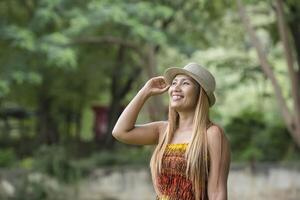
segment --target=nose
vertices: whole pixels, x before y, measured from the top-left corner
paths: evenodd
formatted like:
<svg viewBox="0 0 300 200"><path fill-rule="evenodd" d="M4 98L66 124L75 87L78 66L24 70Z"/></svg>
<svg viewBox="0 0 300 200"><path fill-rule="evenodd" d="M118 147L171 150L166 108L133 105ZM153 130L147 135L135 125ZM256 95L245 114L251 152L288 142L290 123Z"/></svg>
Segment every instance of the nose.
<svg viewBox="0 0 300 200"><path fill-rule="evenodd" d="M176 91L180 91L181 87L180 88L180 83L175 83L173 86L173 90Z"/></svg>

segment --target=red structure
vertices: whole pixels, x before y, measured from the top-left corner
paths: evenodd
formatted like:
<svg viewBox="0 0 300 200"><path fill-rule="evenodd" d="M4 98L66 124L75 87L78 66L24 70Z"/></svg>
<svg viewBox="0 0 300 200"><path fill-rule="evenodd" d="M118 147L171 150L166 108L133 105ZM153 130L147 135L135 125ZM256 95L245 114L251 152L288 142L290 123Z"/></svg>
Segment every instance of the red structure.
<svg viewBox="0 0 300 200"><path fill-rule="evenodd" d="M94 136L96 140L101 140L104 138L107 131L108 125L108 108L104 106L93 106L92 108L94 112L94 124L93 128L95 136L94 134Z"/></svg>

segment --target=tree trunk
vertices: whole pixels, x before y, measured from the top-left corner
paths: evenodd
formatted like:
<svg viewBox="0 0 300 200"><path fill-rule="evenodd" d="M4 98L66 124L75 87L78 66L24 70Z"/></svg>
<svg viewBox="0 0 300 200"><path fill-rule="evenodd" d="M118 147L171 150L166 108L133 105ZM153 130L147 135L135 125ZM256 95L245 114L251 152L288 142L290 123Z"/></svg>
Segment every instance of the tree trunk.
<svg viewBox="0 0 300 200"><path fill-rule="evenodd" d="M162 100L161 96L154 96L149 99L148 106L149 117L151 121L163 120L161 118L166 116L166 113L164 111L166 110ZM158 76L157 70L156 57L155 52L158 51L158 47L154 47L150 46L147 49L147 50L145 58L145 63L147 75L148 79L149 79L155 76Z"/></svg>
<svg viewBox="0 0 300 200"><path fill-rule="evenodd" d="M72 138L71 128L72 124L72 111L69 109L65 109L64 108L63 113L65 120L65 130L64 134L68 141L68 138Z"/></svg>
<svg viewBox="0 0 300 200"><path fill-rule="evenodd" d="M75 122L75 138L77 141L81 141L81 134L80 136L82 125L82 112L84 111L79 111L72 113L74 114Z"/></svg>
<svg viewBox="0 0 300 200"><path fill-rule="evenodd" d="M109 107L108 118L107 133L104 135L106 135L104 143L104 147L106 147L110 149L113 148L114 144L114 140L115 141L112 136L112 131L115 124L122 111L121 106L121 102L119 99L115 98L112 100Z"/></svg>
<svg viewBox="0 0 300 200"><path fill-rule="evenodd" d="M111 81L112 79L111 88L111 102L109 106L108 119L108 126L104 144L104 146L109 148L113 148L114 142L115 141L112 136L112 130L115 124L123 109L123 107L122 102L132 87L133 83L137 80L141 71L141 67L133 67L133 69L131 69L131 72L125 82L121 80L122 74L124 74L122 70L125 68L121 68L119 67L123 65L125 57L125 53L127 49L122 44L119 48L116 61L117 60L114 71L113 69L112 72L112 76ZM123 79L125 78L127 77L123 77Z"/></svg>
<svg viewBox="0 0 300 200"><path fill-rule="evenodd" d="M38 100L37 121L36 130L39 137L39 142L43 143L44 144L53 144L59 142L58 126L52 113L53 103L53 99L48 93L48 89L49 81L44 79L38 92Z"/></svg>
<svg viewBox="0 0 300 200"><path fill-rule="evenodd" d="M298 101L294 102L292 111L289 110L286 101L283 97L281 88L276 77L275 76L271 66L263 49L262 45L253 28L246 13L244 6L240 0L237 0L239 11L242 21L249 36L252 44L256 49L259 60L261 64L262 69L265 74L270 80L274 89L276 98L277 98L280 110L288 130L296 144L300 147L300 127L297 115L300 113L300 110L296 110L299 108ZM296 72L291 69L291 65L289 60L287 60L289 69L289 74L290 78L293 82L291 88L294 87L294 90L299 90L299 83L298 85L295 83L294 76ZM286 58L291 59L288 54L289 54L289 45L284 43L286 54ZM286 33L281 31L281 39L285 40L282 42L289 42L285 37L284 39ZM284 27L283 22L283 16L278 16L281 20L279 29L281 29ZM293 92L293 101L297 100L297 97L294 96L296 91ZM277 15L282 15L281 13L277 13Z"/></svg>
<svg viewBox="0 0 300 200"><path fill-rule="evenodd" d="M294 41L296 53L297 58L298 68L299 70L300 64L300 22L300 9L294 5L285 2L285 4L289 9L290 13L290 17L288 19L288 24ZM298 75L298 76L300 80L300 72Z"/></svg>
<svg viewBox="0 0 300 200"><path fill-rule="evenodd" d="M294 63L295 63L293 58L292 51L293 51L289 41L289 37L288 28L286 25L284 14L283 4L282 0L276 0L276 13L278 25L278 29L280 34L280 38L283 44L285 56L287 64L289 75L291 82L291 90L293 102L294 120L294 124L293 131L296 137L300 145L300 84L299 86L300 81L298 75L298 73L299 69L294 68Z"/></svg>
<svg viewBox="0 0 300 200"><path fill-rule="evenodd" d="M39 104L37 122L37 134L39 134L40 142L46 144L54 144L58 142L59 141L59 137L57 125L54 118L51 114L52 103L52 99L46 96L45 97L45 93L42 93L39 100Z"/></svg>

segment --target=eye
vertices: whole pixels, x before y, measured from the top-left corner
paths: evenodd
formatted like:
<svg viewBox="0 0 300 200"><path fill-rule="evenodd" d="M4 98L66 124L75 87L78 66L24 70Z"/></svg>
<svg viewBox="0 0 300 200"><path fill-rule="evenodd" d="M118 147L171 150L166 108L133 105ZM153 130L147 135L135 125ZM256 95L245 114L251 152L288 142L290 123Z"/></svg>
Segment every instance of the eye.
<svg viewBox="0 0 300 200"><path fill-rule="evenodd" d="M173 85L177 84L176 83L176 81L174 81L170 84Z"/></svg>
<svg viewBox="0 0 300 200"><path fill-rule="evenodd" d="M186 81L182 83L185 85L190 85L190 83Z"/></svg>

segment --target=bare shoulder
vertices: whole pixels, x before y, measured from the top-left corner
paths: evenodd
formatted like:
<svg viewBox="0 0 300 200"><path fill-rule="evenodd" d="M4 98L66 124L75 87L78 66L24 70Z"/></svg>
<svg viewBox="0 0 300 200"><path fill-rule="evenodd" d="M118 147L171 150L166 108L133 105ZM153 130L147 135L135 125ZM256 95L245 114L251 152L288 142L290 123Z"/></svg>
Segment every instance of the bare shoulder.
<svg viewBox="0 0 300 200"><path fill-rule="evenodd" d="M224 144L229 144L228 138L226 137L224 129L219 125L217 124L212 124L207 130L207 134L208 144L211 145L218 144L222 142Z"/></svg>
<svg viewBox="0 0 300 200"><path fill-rule="evenodd" d="M223 128L221 126L214 123L214 124L210 126L207 130L207 133L208 137L219 137L223 135L221 134L224 134Z"/></svg>
<svg viewBox="0 0 300 200"><path fill-rule="evenodd" d="M225 134L225 133L222 127L218 125L213 125L207 129L207 135L208 147L212 163L213 162L221 162L221 165L225 166L223 169L228 172L227 173L227 177L228 176L229 166L230 166L231 154L231 149L229 141Z"/></svg>

